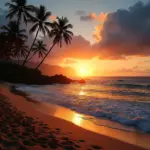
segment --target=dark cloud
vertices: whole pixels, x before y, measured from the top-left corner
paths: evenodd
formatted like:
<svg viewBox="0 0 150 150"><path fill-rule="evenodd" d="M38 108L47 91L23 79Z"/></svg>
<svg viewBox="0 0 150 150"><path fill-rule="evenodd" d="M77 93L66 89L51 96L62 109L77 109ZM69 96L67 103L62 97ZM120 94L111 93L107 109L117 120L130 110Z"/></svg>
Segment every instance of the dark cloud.
<svg viewBox="0 0 150 150"><path fill-rule="evenodd" d="M78 15L80 16L80 20L83 21L91 21L95 20L102 23L103 22L105 21L107 17L107 13L103 12L102 12L97 15L96 13L92 12L87 15L86 13Z"/></svg>
<svg viewBox="0 0 150 150"><path fill-rule="evenodd" d="M82 15L85 15L87 13L83 10L78 10L77 12L76 10L76 15L80 15L78 16Z"/></svg>
<svg viewBox="0 0 150 150"><path fill-rule="evenodd" d="M83 21L93 21L95 18L95 14L93 13L88 14L88 16L85 12L84 14L80 14L80 20ZM93 17L93 15L94 15L94 16Z"/></svg>
<svg viewBox="0 0 150 150"><path fill-rule="evenodd" d="M101 57L113 59L117 59L124 58L127 56L137 55L140 56L150 56L150 2L146 4L142 3L143 2L138 2L127 10L119 10L113 13L108 14L105 22L103 26L103 30L101 30L99 34L101 37L101 41L96 45L93 46L98 49L99 49L101 56Z"/></svg>
<svg viewBox="0 0 150 150"><path fill-rule="evenodd" d="M80 16L80 20L83 21L92 21L94 19L89 15L85 16Z"/></svg>

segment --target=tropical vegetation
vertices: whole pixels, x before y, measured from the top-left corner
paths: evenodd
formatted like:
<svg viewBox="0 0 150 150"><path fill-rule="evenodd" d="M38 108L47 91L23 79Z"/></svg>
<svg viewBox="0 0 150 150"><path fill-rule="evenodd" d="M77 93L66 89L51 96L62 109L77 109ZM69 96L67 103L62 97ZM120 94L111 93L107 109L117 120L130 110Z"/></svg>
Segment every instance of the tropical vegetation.
<svg viewBox="0 0 150 150"><path fill-rule="evenodd" d="M9 60L17 63L21 66L25 65L35 57L39 60L39 64L36 67L37 70L45 60L49 54L55 46L60 46L60 49L63 45L63 43L67 44L67 45L71 44L73 34L70 30L74 27L70 24L68 19L65 17L57 17L56 20L52 21L50 20L51 12L47 10L45 6L41 5L38 7L36 7L32 5L28 5L28 4L27 0L9 0L11 1L6 3L6 7L8 8L8 13L5 18L9 21L7 25L6 24L0 27L0 59L3 60ZM51 44L52 45L48 46L44 43L44 38L45 36L49 38ZM32 36L32 40L31 42L31 38Z"/></svg>

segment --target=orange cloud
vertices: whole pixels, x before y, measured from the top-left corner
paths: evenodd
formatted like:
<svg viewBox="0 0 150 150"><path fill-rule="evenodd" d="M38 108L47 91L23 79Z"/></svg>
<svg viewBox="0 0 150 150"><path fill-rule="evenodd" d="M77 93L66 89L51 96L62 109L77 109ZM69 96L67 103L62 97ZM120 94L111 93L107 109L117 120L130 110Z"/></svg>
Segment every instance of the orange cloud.
<svg viewBox="0 0 150 150"><path fill-rule="evenodd" d="M94 38L96 42L100 42L102 38L101 35L102 30L103 32L103 24L100 24L96 26L93 33L93 38Z"/></svg>
<svg viewBox="0 0 150 150"><path fill-rule="evenodd" d="M93 13L93 16L95 16L95 20L102 22L101 23L95 27L95 29L93 33L93 38L94 38L96 42L100 42L102 40L101 33L103 30L103 25L106 20L107 20L107 15L109 14L102 12L97 16L96 17Z"/></svg>
<svg viewBox="0 0 150 150"><path fill-rule="evenodd" d="M56 20L56 16L55 15L51 15L50 18L51 21L55 21Z"/></svg>
<svg viewBox="0 0 150 150"><path fill-rule="evenodd" d="M94 13L90 13L90 15L89 16L95 20L101 22L105 22L107 18L107 13L102 12L98 15L97 15Z"/></svg>
<svg viewBox="0 0 150 150"><path fill-rule="evenodd" d="M94 20L100 23L100 24L95 27L93 34L93 38L94 38L96 42L100 42L102 38L101 35L101 33L103 29L103 25L107 19L108 14L103 12L101 12L98 16L96 13L92 12L88 15L84 15L80 16L80 19L83 21L90 21Z"/></svg>
<svg viewBox="0 0 150 150"><path fill-rule="evenodd" d="M90 21L95 20L102 23L106 21L107 17L108 14L103 12L101 12L98 16L96 13L92 12L90 14L86 15L81 15L80 18L82 21Z"/></svg>

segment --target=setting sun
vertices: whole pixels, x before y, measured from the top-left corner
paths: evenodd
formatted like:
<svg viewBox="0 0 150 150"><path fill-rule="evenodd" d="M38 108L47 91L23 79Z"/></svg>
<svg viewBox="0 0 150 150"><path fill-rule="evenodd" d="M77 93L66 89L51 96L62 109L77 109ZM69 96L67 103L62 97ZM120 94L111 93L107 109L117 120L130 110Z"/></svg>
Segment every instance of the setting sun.
<svg viewBox="0 0 150 150"><path fill-rule="evenodd" d="M86 66L79 66L77 69L77 71L78 75L82 77L91 76L92 72L91 69Z"/></svg>
<svg viewBox="0 0 150 150"><path fill-rule="evenodd" d="M81 67L79 70L79 74L82 76L87 76L88 75L88 71L87 68Z"/></svg>

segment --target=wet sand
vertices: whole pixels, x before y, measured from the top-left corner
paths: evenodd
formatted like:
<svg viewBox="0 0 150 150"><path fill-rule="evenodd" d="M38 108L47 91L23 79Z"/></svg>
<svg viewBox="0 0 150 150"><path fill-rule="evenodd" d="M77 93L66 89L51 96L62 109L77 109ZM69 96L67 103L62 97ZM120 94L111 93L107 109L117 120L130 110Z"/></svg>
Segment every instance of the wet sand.
<svg viewBox="0 0 150 150"><path fill-rule="evenodd" d="M89 131L77 126L72 123L59 118L56 116L51 116L45 113L41 113L40 108L41 106L42 110L44 106L38 102L27 101L24 97L16 95L10 92L7 86L0 86L0 134L0 149L6 149L4 150L10 149L14 150L19 149L21 150L26 149L35 149L39 150L46 149L59 149L72 150L76 149L91 150L97 149L108 150L144 150L144 148L141 148L109 137ZM78 118L75 122L79 122ZM62 113L63 116L63 112Z"/></svg>

